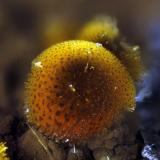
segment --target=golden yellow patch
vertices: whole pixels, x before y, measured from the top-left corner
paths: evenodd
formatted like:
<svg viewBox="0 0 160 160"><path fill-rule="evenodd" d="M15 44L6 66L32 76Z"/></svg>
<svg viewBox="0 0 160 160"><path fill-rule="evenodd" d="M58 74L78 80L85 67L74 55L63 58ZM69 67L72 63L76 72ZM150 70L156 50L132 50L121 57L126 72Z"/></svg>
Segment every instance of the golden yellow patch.
<svg viewBox="0 0 160 160"><path fill-rule="evenodd" d="M91 41L96 42L103 43L107 43L116 39L119 35L119 31L114 20L109 17L105 16L100 16L95 18L84 25L80 31L77 38L79 39Z"/></svg>
<svg viewBox="0 0 160 160"><path fill-rule="evenodd" d="M4 143L0 142L0 160L9 160L9 158L7 156L6 152L7 148Z"/></svg>

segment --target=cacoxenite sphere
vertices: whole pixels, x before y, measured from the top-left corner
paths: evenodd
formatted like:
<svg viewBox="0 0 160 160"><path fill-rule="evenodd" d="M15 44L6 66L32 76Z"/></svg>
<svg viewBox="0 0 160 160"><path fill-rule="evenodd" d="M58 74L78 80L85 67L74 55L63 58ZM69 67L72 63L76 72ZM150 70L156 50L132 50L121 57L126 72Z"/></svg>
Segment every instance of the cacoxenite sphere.
<svg viewBox="0 0 160 160"><path fill-rule="evenodd" d="M77 36L78 40L79 39L90 41L101 43L104 45L107 45L105 44L110 43L117 39L120 35L119 30L116 23L111 17L105 16L98 16L90 21L84 25Z"/></svg>
<svg viewBox="0 0 160 160"><path fill-rule="evenodd" d="M45 135L51 138L56 138L63 141L68 140L71 142L76 143L80 142L101 131L112 124L113 120L117 118L125 109L129 109L134 107L135 103L134 99L135 95L135 88L132 80L125 68L116 57L100 45L92 42L82 41L70 41L57 44L46 50L35 59L32 64L31 72L26 83L26 99L25 103L28 108L27 118L30 123L41 131Z"/></svg>

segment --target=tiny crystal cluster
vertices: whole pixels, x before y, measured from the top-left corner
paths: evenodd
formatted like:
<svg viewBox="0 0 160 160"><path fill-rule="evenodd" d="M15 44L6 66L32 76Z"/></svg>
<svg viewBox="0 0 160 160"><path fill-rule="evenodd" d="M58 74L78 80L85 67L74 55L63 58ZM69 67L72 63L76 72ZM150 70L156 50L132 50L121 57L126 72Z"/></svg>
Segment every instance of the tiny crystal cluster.
<svg viewBox="0 0 160 160"><path fill-rule="evenodd" d="M0 160L9 160L9 158L7 156L6 152L7 148L5 144L1 142L0 143Z"/></svg>

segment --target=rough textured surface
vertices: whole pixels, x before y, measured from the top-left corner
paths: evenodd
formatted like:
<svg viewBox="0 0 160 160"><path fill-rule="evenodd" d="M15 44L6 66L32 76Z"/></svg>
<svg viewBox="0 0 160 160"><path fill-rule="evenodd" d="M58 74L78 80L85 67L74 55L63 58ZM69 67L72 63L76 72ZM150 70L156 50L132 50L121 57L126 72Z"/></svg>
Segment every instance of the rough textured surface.
<svg viewBox="0 0 160 160"><path fill-rule="evenodd" d="M126 36L129 41L135 43L140 44L143 49L147 49L143 53L143 62L151 63L151 61L159 63L158 56L159 58L159 46L157 49L157 45L160 36L156 33L159 31L159 19L158 19L160 11L159 6L160 1L154 0L146 4L146 0L137 1L133 0L124 0L120 1L114 0L113 1L107 0L101 0L97 2L97 0L88 1L84 0L71 0L61 1L55 0L51 1L49 0L27 1L22 0L8 1L6 0L1 2L0 9L0 46L1 50L0 67L0 117L2 117L1 126L3 126L3 135L0 133L0 139L7 142L9 157L14 160L28 160L27 156L22 156L20 150L18 148L18 140L22 135L26 133L26 121L22 118L23 112L17 115L17 110L22 110L23 106L23 89L24 81L28 72L31 60L39 53L43 50L46 44L47 40L41 35L46 31L42 31L42 25L46 21L46 17L51 17L50 22L53 25L54 20L62 16L71 18L74 22L75 19L83 25L82 23L87 22L97 14L102 13L112 15L118 19L118 25ZM146 103L142 102L143 108L143 115L146 115L145 121L142 122L142 130L145 143L150 143L151 144L156 142L157 152L159 152L159 144L160 140L159 131L159 108L159 98L155 99L155 91L151 90L153 93L153 97ZM156 85L155 86L156 92L160 93L157 84L159 84L159 78L157 79L155 75L151 73L151 79L156 80L149 83ZM11 124L6 117L8 117L8 110L12 120L11 119ZM157 75L159 75L159 66L156 66L157 70ZM151 57L156 53L157 53L157 57ZM148 113L152 116L148 120ZM146 85L148 88L149 84L147 81ZM28 146L26 144L26 148L22 148L27 150ZM40 44L42 40L45 44ZM144 145L143 141L141 141L141 145ZM53 40L57 39L54 35ZM149 35L148 33L152 33L154 35ZM139 149L138 155L141 154ZM33 157L31 160L37 158ZM138 160L141 159L139 156ZM137 108L142 108L138 106Z"/></svg>
<svg viewBox="0 0 160 160"><path fill-rule="evenodd" d="M88 143L89 148L93 151L94 156L96 160L100 160L107 159L107 157L111 160L133 160L137 159L137 153L139 149L139 145L137 139L136 141L137 128L137 124L131 120L136 117L135 113L131 113L125 116L128 117L124 119L118 122L119 123L114 123L114 124L111 128L107 129L100 135L95 137L89 142Z"/></svg>
<svg viewBox="0 0 160 160"><path fill-rule="evenodd" d="M54 46L46 50L35 59L32 64L32 70L26 85L26 105L28 109L27 113L29 122L36 126L43 134L52 138L56 137L61 140L68 140L75 143L80 142L95 134L100 132L105 126L107 127L111 125L113 121L119 117L123 111L132 109L135 105L135 88L132 80L125 68L114 55L101 46L91 42L83 41L69 41Z"/></svg>

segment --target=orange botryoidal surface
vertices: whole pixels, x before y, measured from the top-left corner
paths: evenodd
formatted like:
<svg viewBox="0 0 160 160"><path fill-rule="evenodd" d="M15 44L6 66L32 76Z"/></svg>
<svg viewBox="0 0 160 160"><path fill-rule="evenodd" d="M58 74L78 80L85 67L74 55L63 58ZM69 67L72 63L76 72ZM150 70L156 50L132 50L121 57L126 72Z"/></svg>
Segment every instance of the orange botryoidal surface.
<svg viewBox="0 0 160 160"><path fill-rule="evenodd" d="M35 59L32 64L31 72L26 83L26 105L28 109L27 117L29 122L41 131L45 135L51 138L56 138L64 141L68 139L71 142L78 143L102 131L105 127L109 127L113 122L123 111L134 107L135 103L134 99L135 95L135 88L132 79L123 64L109 51L102 47L102 45L91 42L78 40L74 41L70 41L57 44L46 50Z"/></svg>

